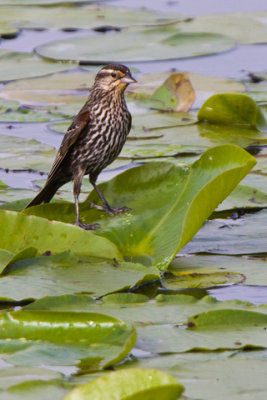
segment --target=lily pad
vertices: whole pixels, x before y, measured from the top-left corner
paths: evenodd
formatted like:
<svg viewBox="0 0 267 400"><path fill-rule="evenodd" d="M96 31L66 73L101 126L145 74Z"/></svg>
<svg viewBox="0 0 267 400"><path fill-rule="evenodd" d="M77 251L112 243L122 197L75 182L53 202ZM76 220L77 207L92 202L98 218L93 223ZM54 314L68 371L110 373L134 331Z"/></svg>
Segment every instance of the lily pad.
<svg viewBox="0 0 267 400"><path fill-rule="evenodd" d="M202 106L198 113L198 119L201 121L207 121L213 123L232 125L243 125L250 126L254 128L259 128L266 127L267 123L260 109L252 99L246 95L242 94L236 94L228 93L226 94L217 94L210 97Z"/></svg>
<svg viewBox="0 0 267 400"><path fill-rule="evenodd" d="M0 38L7 39L15 38L19 33L20 31L14 27L13 27L5 22L4 21L0 21Z"/></svg>
<svg viewBox="0 0 267 400"><path fill-rule="evenodd" d="M181 23L180 27L183 32L197 32L204 30L207 32L225 34L239 43L243 44L266 43L267 25L266 21L267 13L263 11L259 12L237 13L206 15L198 16L191 20L185 23Z"/></svg>
<svg viewBox="0 0 267 400"><path fill-rule="evenodd" d="M1 73L0 82L26 78L40 76L57 72L61 71L65 71L71 69L77 65L74 63L58 63L44 60L31 53L17 52L1 49L0 52L1 69ZM24 10L29 10L26 6ZM2 6L1 11L2 13Z"/></svg>
<svg viewBox="0 0 267 400"><path fill-rule="evenodd" d="M0 315L0 326L2 327L0 337L0 345L1 353L10 353L4 358L13 364L28 365L30 361L33 365L42 364L42 357L44 362L55 365L56 358L60 365L60 361L64 351L66 353L63 361L65 365L77 365L77 359L73 358L75 356L88 368L101 369L122 360L132 348L136 339L136 334L135 330L132 326L112 317L103 314L87 313L79 313L20 310L13 312L2 312ZM53 361L49 355L49 350L54 352L53 357ZM22 355L26 356L24 362L20 359ZM65 351L69 346L69 354ZM41 353L43 346L43 358Z"/></svg>
<svg viewBox="0 0 267 400"><path fill-rule="evenodd" d="M149 399L159 400L163 399L170 400L175 400L179 398L183 391L183 387L173 376L160 371L148 369L129 369L112 372L83 385L77 387L66 396L65 396L63 400L72 400L76 399L83 400L101 400L104 398L107 400L111 400L115 398L118 400L151 400Z"/></svg>
<svg viewBox="0 0 267 400"><path fill-rule="evenodd" d="M185 387L186 396L193 399L217 400L223 400L227 399L236 400L246 396L249 392L256 400L262 400L266 397L267 393L266 373L265 369L266 359L266 350L258 351L244 352L228 351L213 353L215 352L201 352L177 354L163 355L159 357L152 357L140 358L132 363L127 365L128 368L158 368L165 372L170 373L182 382ZM251 379L251 371L253 371L253 379Z"/></svg>
<svg viewBox="0 0 267 400"><path fill-rule="evenodd" d="M217 254L239 255L244 254L266 253L266 242L267 226L265 222L267 218L267 212L265 209L254 214L247 214L246 216L236 220L220 220L222 219L208 221L189 244L183 248L183 253L194 253L203 252Z"/></svg>
<svg viewBox="0 0 267 400"><path fill-rule="evenodd" d="M233 191L217 208L216 211L229 210L237 208L237 209L254 208L252 209L267 207L267 194L255 188L239 184Z"/></svg>
<svg viewBox="0 0 267 400"><path fill-rule="evenodd" d="M143 295L132 293L116 293L110 294L97 301L92 303L88 297L90 296L82 295L48 296L26 306L25 309L32 310L40 310L63 311L69 310L80 312L82 311L107 314L131 323L136 327L150 325L185 324L188 318L193 314L215 310L230 308L234 310L243 310L264 312L259 307L255 307L246 302L236 301L218 301L210 296L205 296L199 300L192 296L173 291L171 295L161 294L156 296L155 301L149 301L147 297Z"/></svg>
<svg viewBox="0 0 267 400"><path fill-rule="evenodd" d="M16 7L10 6L1 6L1 16L5 22L11 24L17 28L30 29L50 28L55 29L73 28L80 29L91 29L99 27L125 27L143 25L158 25L183 20L185 16L162 14L145 8L131 9L121 7L119 8L111 6L92 5L88 4L77 7L73 3L66 6L38 7L36 4L28 7L17 5Z"/></svg>
<svg viewBox="0 0 267 400"><path fill-rule="evenodd" d="M45 58L53 60L62 60L69 61L74 60L85 61L89 63L97 62L100 64L111 62L122 62L147 61L173 59L188 57L193 57L225 51L233 47L233 41L222 35L212 34L208 34L200 32L196 34L182 33L172 32L168 29L160 28L141 31L132 31L116 32L110 33L103 41L103 36L87 36L66 40L59 40L38 46L35 50L37 54ZM170 33L174 33L174 36Z"/></svg>
<svg viewBox="0 0 267 400"><path fill-rule="evenodd" d="M206 219L216 207L233 189L240 180L254 165L255 161L248 153L241 149L230 145L216 147L207 151L189 168L183 168L167 163L151 163L128 170L107 183L100 185L107 199L114 205L126 205L135 211L110 218L100 212L98 221L102 229L96 233L107 238L117 245L124 257L129 260L156 266L164 270L182 246L191 239ZM68 205L50 204L33 207L24 211L28 214L36 214L51 219L59 219L63 217L64 221L73 220L73 209ZM84 220L96 220L96 211L90 211L90 206L87 202L80 211ZM94 191L89 198L92 202L99 202ZM168 231L168 239L165 235ZM212 197L209 191L213 192Z"/></svg>
<svg viewBox="0 0 267 400"><path fill-rule="evenodd" d="M0 210L0 234L2 238L1 244L1 248L8 251L17 252L24 249L29 246L34 247L41 253L48 251L56 253L71 249L73 253L85 256L90 256L111 259L121 257L116 247L111 242L104 238L97 236L90 232L82 230L75 226L63 224L59 222L53 222L34 216L26 216L16 212Z"/></svg>
<svg viewBox="0 0 267 400"><path fill-rule="evenodd" d="M235 256L207 255L195 255L188 257L178 257L171 263L168 270L170 273L189 272L193 269L197 273L201 273L202 270L207 268L214 269L221 272L226 271L230 269L235 271L236 273L244 275L246 279L241 283L244 285L256 285L260 286L264 285L267 286L267 278L266 273L267 263L266 259Z"/></svg>
<svg viewBox="0 0 267 400"><path fill-rule="evenodd" d="M56 154L55 150L51 147L40 143L33 139L27 140L22 138L9 136L1 135L1 150L0 167L4 169L12 169L23 170L21 169L33 170L41 172L48 172L51 166Z"/></svg>
<svg viewBox="0 0 267 400"><path fill-rule="evenodd" d="M202 350L230 350L248 348L266 348L266 337L265 328L267 321L267 315L259 312L242 310L224 309L212 310L205 313L200 313L189 318L187 323L188 329L171 325L145 326L138 328L138 335L137 348L155 353L169 353Z"/></svg>
<svg viewBox="0 0 267 400"><path fill-rule="evenodd" d="M159 272L156 268L148 268L138 264L134 264L123 262L104 261L103 259L95 259L80 261L67 253L50 256L45 256L28 259L14 263L5 270L5 275L0 278L0 295L1 299L17 301L28 298L35 299L39 299L45 296L86 293L96 297L102 296L120 290L127 290L143 282L160 279ZM83 310L86 310L86 305L83 301ZM64 310L69 310L71 306L67 306ZM89 302L89 307L91 306L91 302Z"/></svg>

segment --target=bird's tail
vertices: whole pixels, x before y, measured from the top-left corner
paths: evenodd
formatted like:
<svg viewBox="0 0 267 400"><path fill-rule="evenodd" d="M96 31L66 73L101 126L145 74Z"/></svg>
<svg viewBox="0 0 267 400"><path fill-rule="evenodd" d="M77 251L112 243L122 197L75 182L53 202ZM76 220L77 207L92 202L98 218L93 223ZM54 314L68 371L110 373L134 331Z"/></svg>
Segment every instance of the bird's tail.
<svg viewBox="0 0 267 400"><path fill-rule="evenodd" d="M50 183L49 181L37 195L25 208L27 208L38 205L42 203L47 203L51 200L58 189L61 185L62 184L59 185L56 183L52 181Z"/></svg>

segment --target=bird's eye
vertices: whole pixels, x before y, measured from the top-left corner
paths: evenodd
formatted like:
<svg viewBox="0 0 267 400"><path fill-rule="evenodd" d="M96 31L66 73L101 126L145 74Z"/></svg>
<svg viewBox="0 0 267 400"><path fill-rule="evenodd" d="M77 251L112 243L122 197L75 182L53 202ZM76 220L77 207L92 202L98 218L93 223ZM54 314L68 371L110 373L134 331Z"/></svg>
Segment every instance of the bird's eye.
<svg viewBox="0 0 267 400"><path fill-rule="evenodd" d="M113 78L116 78L116 73L112 72L111 75Z"/></svg>

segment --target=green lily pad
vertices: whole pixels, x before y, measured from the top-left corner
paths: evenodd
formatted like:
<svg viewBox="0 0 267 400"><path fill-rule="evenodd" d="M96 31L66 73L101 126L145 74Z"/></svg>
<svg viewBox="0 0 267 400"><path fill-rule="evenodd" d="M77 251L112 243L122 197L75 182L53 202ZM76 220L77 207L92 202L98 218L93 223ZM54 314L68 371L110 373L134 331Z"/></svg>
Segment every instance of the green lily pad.
<svg viewBox="0 0 267 400"><path fill-rule="evenodd" d="M5 269L8 265L24 259L27 259L33 257L37 254L37 250L32 247L28 247L30 248L26 248L19 252L15 254L15 253L5 250L1 249L0 252L0 274L2 274Z"/></svg>
<svg viewBox="0 0 267 400"><path fill-rule="evenodd" d="M65 394L69 391L70 384L68 384L61 379L47 381L41 380L27 380L27 375L25 382L18 383L10 387L5 391L1 392L1 396L3 400L21 400L27 398L27 400L34 400L38 397L38 400L47 400L49 396L54 400L61 400Z"/></svg>
<svg viewBox="0 0 267 400"><path fill-rule="evenodd" d="M1 73L0 81L8 81L17 79L33 77L40 76L57 72L61 71L65 71L71 69L77 65L74 63L57 63L41 59L35 55L31 53L17 52L1 49L0 51ZM29 10L26 6L25 11ZM1 11L2 13L2 6Z"/></svg>
<svg viewBox="0 0 267 400"><path fill-rule="evenodd" d="M188 329L171 325L143 326L138 328L138 337L137 348L155 353L169 353L199 350L218 350L230 350L248 348L266 348L266 336L265 329L267 321L267 315L259 312L242 310L224 309L212 310L204 313L200 313L189 318L187 323Z"/></svg>
<svg viewBox="0 0 267 400"><path fill-rule="evenodd" d="M175 290L183 288L204 288L213 287L217 285L227 285L240 283L244 281L245 279L244 275L235 272L223 271L224 272L212 269L204 268L200 270L196 270L193 268L190 270L182 271L174 270L170 271L164 279L162 283L163 287L167 289Z"/></svg>
<svg viewBox="0 0 267 400"><path fill-rule="evenodd" d="M1 244L1 248L8 251L17 252L31 246L36 248L39 253L47 252L58 253L70 249L75 254L112 259L121 257L116 247L111 242L104 238L97 236L92 233L71 225L63 224L59 222L53 222L34 216L26 216L20 213L9 211L0 210L0 234L2 238Z"/></svg>
<svg viewBox="0 0 267 400"><path fill-rule="evenodd" d="M37 300L24 308L30 310L40 310L63 311L69 310L78 312L82 311L107 314L131 323L136 327L150 325L185 324L188 318L193 314L215 310L230 308L234 310L241 310L265 312L247 302L237 301L218 301L210 296L206 296L199 300L192 296L175 292L176 294L169 295L163 294L157 295L154 302L149 301L147 297L143 295L132 293L115 293L107 295L97 302L91 303L89 296L83 295L50 296Z"/></svg>
<svg viewBox="0 0 267 400"><path fill-rule="evenodd" d="M100 369L109 365L120 361L124 358L134 345L136 338L136 334L135 330L132 326L112 317L103 314L87 313L81 312L81 313L20 310L13 312L2 312L0 315L0 326L2 327L0 335L0 345L1 353L10 353L3 358L15 365L27 365L32 361L32 365L43 362L48 363L51 356L44 354L51 347L50 352L54 351L52 365L55 365L56 358L60 364L63 353L69 347L69 354L65 354L64 361L65 365L78 365L77 361L73 358L74 354L88 368ZM22 360L22 355L26 356L24 362ZM43 346L43 358L41 352ZM84 352L83 357L80 351Z"/></svg>
<svg viewBox="0 0 267 400"><path fill-rule="evenodd" d="M267 226L265 222L267 218L267 212L265 209L254 214L248 214L244 217L237 220L216 220L208 221L198 233L194 239L183 249L183 253L195 253L202 252L233 255L249 254L262 253L266 253L266 242Z"/></svg>
<svg viewBox="0 0 267 400"><path fill-rule="evenodd" d="M101 400L104 398L107 400L111 400L115 398L118 400L159 400L163 399L170 400L175 400L179 398L184 389L183 387L173 376L157 370L141 369L129 369L109 373L99 378L93 380L72 390L63 400L72 400L76 399L83 400Z"/></svg>
<svg viewBox="0 0 267 400"><path fill-rule="evenodd" d="M15 28L3 21L1 21L0 24L0 38L8 39L15 38L19 33L19 29Z"/></svg>
<svg viewBox="0 0 267 400"><path fill-rule="evenodd" d="M55 157L56 152L52 147L42 144L37 141L32 139L28 140L21 138L9 136L1 135L1 150L0 167L4 169L12 169L23 170L21 169L33 170L41 172L48 172L50 168Z"/></svg>
<svg viewBox="0 0 267 400"><path fill-rule="evenodd" d="M262 400L266 397L267 393L266 373L265 369L266 359L266 350L258 351L244 352L228 351L213 353L215 352L203 352L163 355L156 357L148 357L140 358L132 363L122 367L133 368L158 368L165 372L170 373L182 382L185 387L185 393L190 399L221 400L229 399L234 400L240 399L249 394L258 400ZM253 379L252 379L251 371L253 371Z"/></svg>
<svg viewBox="0 0 267 400"><path fill-rule="evenodd" d="M87 221L96 221L97 216L102 229L96 233L107 238L117 245L124 257L129 260L156 266L164 270L176 254L194 235L206 219L216 207L233 189L240 180L255 165L255 160L244 150L231 145L226 145L213 148L205 152L190 168L180 167L167 163L152 163L128 170L107 183L100 185L106 197L113 206L126 205L131 208L133 212L111 217L90 209L90 205L86 201L81 209L81 217ZM64 219L65 222L73 220L73 207L67 204L50 204L33 207L23 212L27 214L36 214L49 219ZM89 198L92 202L99 202L94 191ZM168 239L165 235L168 231ZM212 197L209 191L213 192Z"/></svg>
<svg viewBox="0 0 267 400"><path fill-rule="evenodd" d="M116 27L126 27L140 25L159 25L181 20L185 18L184 16L163 14L145 8L131 9L121 7L119 8L107 5L103 6L99 5L82 5L78 7L73 3L66 6L38 7L36 4L28 7L17 5L16 7L10 6L1 6L1 16L5 22L11 24L17 28L28 29L44 28L61 29L67 28L86 29L109 26Z"/></svg>
<svg viewBox="0 0 267 400"><path fill-rule="evenodd" d="M207 32L215 33L227 34L227 36L238 42L243 44L266 43L267 26L266 21L267 13L263 11L259 12L237 13L206 15L198 16L188 22L180 24L180 27L183 32L198 32L204 30ZM247 29L248 25L250 29Z"/></svg>
<svg viewBox="0 0 267 400"><path fill-rule="evenodd" d="M249 208L260 208L267 207L267 194L255 188L244 185L238 185L228 197L217 207L216 211L229 210L237 208L242 208L240 209Z"/></svg>
<svg viewBox="0 0 267 400"><path fill-rule="evenodd" d="M168 271L175 274L184 272L184 274L193 270L198 274L207 269L215 269L219 272L233 270L238 274L242 274L245 278L242 283L244 285L256 285L260 286L264 285L267 286L267 277L265 272L267 267L267 262L265 259L249 258L245 257L213 255L196 255L188 257L178 257L169 265Z"/></svg>
<svg viewBox="0 0 267 400"><path fill-rule="evenodd" d="M13 366L15 367L6 368L0 370L0 387L3 391L3 389L7 389L12 386L17 385L26 381L46 381L54 379L59 379L63 376L58 372L42 368L27 367L23 367Z"/></svg>
<svg viewBox="0 0 267 400"><path fill-rule="evenodd" d="M152 60L174 59L186 57L195 57L201 55L210 54L227 50L233 47L234 43L224 35L208 34L200 32L196 34L184 33L178 33L173 29L160 28L141 31L140 30L119 32L114 32L105 37L104 42L102 36L87 36L66 40L60 40L37 46L35 50L37 54L47 59L60 60L69 60L104 63L111 62L154 61Z"/></svg>
<svg viewBox="0 0 267 400"><path fill-rule="evenodd" d="M123 262L104 261L100 259L96 259L80 261L67 253L50 256L37 257L16 262L5 270L5 275L0 278L0 298L3 300L11 300L19 301L26 298L39 299L45 296L85 293L97 297L120 290L127 290L143 282L160 279L159 272L156 268L148 268L138 264L134 264ZM71 306L66 306L65 311L69 310ZM87 306L83 303L84 311Z"/></svg>
<svg viewBox="0 0 267 400"><path fill-rule="evenodd" d="M207 121L213 123L232 125L244 125L256 128L266 127L267 123L260 109L252 99L246 95L240 94L226 93L228 94L217 94L210 97L202 106L198 113L198 119L201 121Z"/></svg>

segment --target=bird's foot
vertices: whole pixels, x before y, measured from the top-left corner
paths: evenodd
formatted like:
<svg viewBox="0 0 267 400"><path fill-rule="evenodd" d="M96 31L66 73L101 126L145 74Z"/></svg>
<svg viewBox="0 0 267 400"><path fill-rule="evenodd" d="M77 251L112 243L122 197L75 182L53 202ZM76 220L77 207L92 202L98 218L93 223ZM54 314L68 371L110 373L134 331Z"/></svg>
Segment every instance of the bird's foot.
<svg viewBox="0 0 267 400"><path fill-rule="evenodd" d="M105 204L101 206L94 203L90 201L89 202L91 207L94 208L98 210L104 211L109 214L112 215L116 215L121 213L125 213L131 211L131 209L127 207L120 207L118 208L112 207L107 204Z"/></svg>
<svg viewBox="0 0 267 400"><path fill-rule="evenodd" d="M99 227L101 226L97 223L93 224L86 224L82 223L79 219L78 221L76 221L74 225L79 227L85 230L93 230L101 228Z"/></svg>

